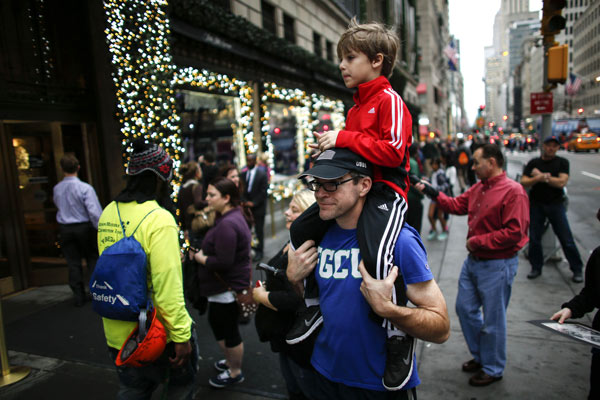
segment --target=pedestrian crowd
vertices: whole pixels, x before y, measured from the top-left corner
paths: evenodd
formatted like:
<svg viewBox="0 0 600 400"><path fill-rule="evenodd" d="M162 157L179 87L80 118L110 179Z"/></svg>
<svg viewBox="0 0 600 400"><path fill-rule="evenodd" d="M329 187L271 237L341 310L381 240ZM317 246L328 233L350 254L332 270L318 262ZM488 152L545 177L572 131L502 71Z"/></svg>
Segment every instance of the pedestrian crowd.
<svg viewBox="0 0 600 400"><path fill-rule="evenodd" d="M78 307L87 300L80 259L86 258L88 269L104 268L111 247L130 237L132 249L120 254L126 260L142 248L142 273L148 296L129 320L118 320L102 314L108 352L119 376L119 399L148 398L162 384L168 397L191 398L199 360L195 326L188 310L205 315L223 357L214 363L215 375L208 380L211 387L224 388L243 382L244 343L238 325L254 321L259 338L279 354L280 367L290 399L417 399L418 376L415 350L417 339L440 344L449 339L450 325L446 301L427 264L427 241L447 240L450 215L468 215L467 253L458 281L456 311L471 358L456 366L471 374L468 384L484 387L502 379L506 361L507 324L506 313L518 264L518 252L529 243L530 280L542 274L543 259L541 237L550 225L559 239L577 284L583 282L583 264L568 224L564 202L569 173L569 161L556 155L559 142L554 136L543 141L541 157L534 158L525 166L520 183L506 177L504 156L499 146L477 135L472 141L428 138L422 147L412 141L412 119L405 104L389 83L399 43L395 33L379 24L358 24L354 19L337 44L341 75L347 88L355 89L354 105L347 114L345 129L314 133L313 153L300 177L306 188L295 192L284 215L290 239L270 260L264 260L264 226L271 171L259 154L246 154L244 168L230 162L218 165L209 152L180 166L181 183L174 203L171 197L174 162L161 146L136 139L128 163L125 188L102 210L93 188L77 178L78 160L69 154L60 161L66 177L54 189L62 248L69 266L69 283ZM551 317L561 323L598 307L597 248L585 269L585 285L582 292ZM426 212L431 227L424 243L420 236L424 197L431 199ZM592 394L598 381L600 359L595 351L592 358ZM253 282L253 263L266 272L266 281ZM113 272L115 282L132 279L126 270ZM113 303L130 306L120 293L115 293ZM90 285L112 289L112 281L94 282ZM110 298L94 295L92 302L96 306ZM598 313L593 326L598 329Z"/></svg>

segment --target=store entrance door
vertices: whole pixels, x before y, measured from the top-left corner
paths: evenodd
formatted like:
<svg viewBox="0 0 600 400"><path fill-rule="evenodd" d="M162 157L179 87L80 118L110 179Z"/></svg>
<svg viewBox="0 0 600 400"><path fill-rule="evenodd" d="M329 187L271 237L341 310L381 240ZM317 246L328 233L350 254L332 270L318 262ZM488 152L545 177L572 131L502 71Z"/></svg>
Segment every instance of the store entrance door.
<svg viewBox="0 0 600 400"><path fill-rule="evenodd" d="M72 153L79 159L81 166L79 177L84 181L88 181L89 159L85 124L65 124L58 122L12 123L2 125L10 146L7 156L12 160L12 178L8 190L14 207L16 227L15 238L22 250L18 256L24 258L18 263L24 267L21 283L14 290L35 286L66 283L68 280L66 263L60 249L56 216L57 209L53 201L53 188L63 177L59 161L65 153Z"/></svg>

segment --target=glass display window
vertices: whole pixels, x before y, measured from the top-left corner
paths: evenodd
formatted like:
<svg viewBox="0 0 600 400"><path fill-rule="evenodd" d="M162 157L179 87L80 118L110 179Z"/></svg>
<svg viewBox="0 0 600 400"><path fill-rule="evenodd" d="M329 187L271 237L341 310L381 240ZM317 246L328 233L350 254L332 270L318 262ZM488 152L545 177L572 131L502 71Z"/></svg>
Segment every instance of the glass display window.
<svg viewBox="0 0 600 400"><path fill-rule="evenodd" d="M201 154L212 153L218 163L236 162L238 155L243 152L243 144L238 139L236 133L240 116L240 101L238 97L185 90L179 90L176 95L183 139L183 144L186 150L183 157L183 162L196 161Z"/></svg>
<svg viewBox="0 0 600 400"><path fill-rule="evenodd" d="M274 172L281 175L296 175L299 171L299 148L302 148L302 133L300 121L304 107L300 107L295 105L272 102L267 102L267 115L269 119L267 143L271 143Z"/></svg>

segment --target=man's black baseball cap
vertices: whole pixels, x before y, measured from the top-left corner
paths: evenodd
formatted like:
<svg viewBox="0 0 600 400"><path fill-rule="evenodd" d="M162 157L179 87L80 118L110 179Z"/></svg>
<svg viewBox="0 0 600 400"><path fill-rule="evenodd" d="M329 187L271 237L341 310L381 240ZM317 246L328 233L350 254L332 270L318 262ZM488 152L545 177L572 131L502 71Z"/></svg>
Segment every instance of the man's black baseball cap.
<svg viewBox="0 0 600 400"><path fill-rule="evenodd" d="M362 175L372 177L372 167L370 162L350 150L343 148L333 148L322 152L316 159L312 168L302 173L299 178L310 176L322 179L337 179L352 171L356 172Z"/></svg>
<svg viewBox="0 0 600 400"><path fill-rule="evenodd" d="M553 141L557 143L558 144L560 144L560 142L557 136L550 136L546 138L543 143L545 144L550 142Z"/></svg>

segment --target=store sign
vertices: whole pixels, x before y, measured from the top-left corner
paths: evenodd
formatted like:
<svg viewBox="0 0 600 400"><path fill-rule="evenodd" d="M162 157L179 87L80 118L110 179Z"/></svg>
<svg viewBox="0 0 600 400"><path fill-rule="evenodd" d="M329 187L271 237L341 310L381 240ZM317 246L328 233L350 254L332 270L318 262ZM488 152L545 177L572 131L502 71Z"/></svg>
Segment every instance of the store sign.
<svg viewBox="0 0 600 400"><path fill-rule="evenodd" d="M545 114L553 112L553 94L550 92L541 92L537 93L531 93L530 106L531 114Z"/></svg>

